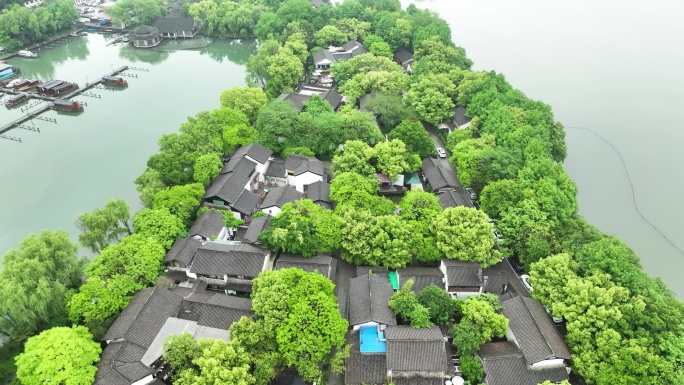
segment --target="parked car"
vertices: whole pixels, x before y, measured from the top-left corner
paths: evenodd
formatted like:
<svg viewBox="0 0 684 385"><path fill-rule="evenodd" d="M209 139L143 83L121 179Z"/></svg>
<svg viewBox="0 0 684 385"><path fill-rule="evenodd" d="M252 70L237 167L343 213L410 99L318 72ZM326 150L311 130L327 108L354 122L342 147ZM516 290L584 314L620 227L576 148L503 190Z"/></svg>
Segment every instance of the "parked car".
<svg viewBox="0 0 684 385"><path fill-rule="evenodd" d="M547 313L552 318L553 322L557 324L561 324L564 320L563 318L554 317L551 313L548 307L544 306L544 308Z"/></svg>
<svg viewBox="0 0 684 385"><path fill-rule="evenodd" d="M468 187L464 189L469 195L471 200L476 201L478 197L477 193L472 189L472 188Z"/></svg>
<svg viewBox="0 0 684 385"><path fill-rule="evenodd" d="M493 230L493 234L496 239L496 242L499 243L504 241L504 239L501 233L498 229L494 228Z"/></svg>
<svg viewBox="0 0 684 385"><path fill-rule="evenodd" d="M533 292L533 288L529 282L530 275L524 274L520 276L520 278L523 284L529 292Z"/></svg>
<svg viewBox="0 0 684 385"><path fill-rule="evenodd" d="M440 158L446 158L447 155L445 150L443 149L445 148L437 148L436 150Z"/></svg>

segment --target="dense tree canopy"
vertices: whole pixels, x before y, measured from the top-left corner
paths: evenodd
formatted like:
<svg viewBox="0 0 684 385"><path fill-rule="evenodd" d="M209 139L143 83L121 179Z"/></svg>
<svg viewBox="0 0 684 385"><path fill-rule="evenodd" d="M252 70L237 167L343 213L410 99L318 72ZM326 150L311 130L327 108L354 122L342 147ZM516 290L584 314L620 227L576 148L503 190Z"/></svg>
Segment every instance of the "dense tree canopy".
<svg viewBox="0 0 684 385"><path fill-rule="evenodd" d="M243 113L251 122L255 121L261 107L267 104L268 100L262 89L254 87L243 87L235 86L233 88L223 91L220 97L221 106L235 109L235 110Z"/></svg>
<svg viewBox="0 0 684 385"><path fill-rule="evenodd" d="M187 233L185 225L181 219L176 216L171 214L166 208L158 209L153 209L145 208L136 214L133 218L133 222L135 233L141 235L146 238L152 239L168 250L173 245L174 241L186 235Z"/></svg>
<svg viewBox="0 0 684 385"><path fill-rule="evenodd" d="M17 368L17 377L24 385L38 385L49 383L71 385L89 385L94 382L97 369L93 364L100 359L101 348L97 342L93 341L92 336L85 327L81 326L71 327L57 327L44 331L38 335L28 339L24 348L24 352L16 358Z"/></svg>
<svg viewBox="0 0 684 385"><path fill-rule="evenodd" d="M112 18L114 22L118 24L129 25L133 23L133 20L137 19L137 22L141 24L149 24L154 20L165 15L166 10L165 1L161 0L122 0L117 2L114 6L110 7L107 12Z"/></svg>
<svg viewBox="0 0 684 385"><path fill-rule="evenodd" d="M434 324L430 321L431 317L431 313L429 309L420 302L411 288L414 283L412 279L409 279L400 290L395 292L392 296L388 304L393 311L404 320L410 323L411 327L418 328L430 327Z"/></svg>
<svg viewBox="0 0 684 385"><path fill-rule="evenodd" d="M279 214L271 220L271 227L260 234L259 238L265 246L275 249L280 248L283 252L302 255L308 258L320 252L328 252L339 247L340 237L339 219L329 210L323 208L309 199L305 199L285 204Z"/></svg>
<svg viewBox="0 0 684 385"><path fill-rule="evenodd" d="M309 273L293 268L275 271L264 271L254 281L252 297L255 316L253 321L242 321L231 328L231 337L239 344L244 344L247 353L255 355L257 362L264 363L281 364L283 368L294 367L305 380L314 381L321 375L321 365L328 362L332 348L342 348L349 323L341 317L336 300L333 283L322 275L317 273ZM259 378L263 380L276 373L268 368L262 368ZM280 355L279 359L273 357L274 350ZM258 329L262 331L254 334L246 334ZM253 323L258 323L261 327L255 328Z"/></svg>
<svg viewBox="0 0 684 385"><path fill-rule="evenodd" d="M403 120L398 126L390 131L389 135L389 139L398 139L405 143L410 152L418 155L422 159L435 155L435 145L427 132L421 123L415 120Z"/></svg>
<svg viewBox="0 0 684 385"><path fill-rule="evenodd" d="M22 44L29 44L46 37L69 26L79 18L79 12L70 0L55 0L38 7L34 10L24 7L19 4L14 4L8 7L0 6L4 10L0 14L0 43L6 49L11 49L20 48Z"/></svg>
<svg viewBox="0 0 684 385"><path fill-rule="evenodd" d="M82 273L82 262L77 259L77 245L71 242L68 233L61 231L50 231L44 230L39 235L31 234L21 241L18 249L11 249L3 256L0 274L0 335L7 338L20 340L36 333L50 326L58 325L64 321L66 313L63 298L67 291L79 287Z"/></svg>
<svg viewBox="0 0 684 385"><path fill-rule="evenodd" d="M215 153L209 153L199 156L195 161L193 177L194 181L204 186L208 185L219 173L223 166L223 164L219 155Z"/></svg>
<svg viewBox="0 0 684 385"><path fill-rule="evenodd" d="M166 209L172 214L184 221L193 217L205 192L203 186L197 183L179 186L175 186L160 191L155 194L153 209Z"/></svg>
<svg viewBox="0 0 684 385"><path fill-rule="evenodd" d="M130 222L130 208L124 199L117 199L115 200L109 200L104 207L87 213L81 214L77 220L76 225L82 232L79 236L79 243L90 250L96 254L109 245L118 242L122 237L132 234Z"/></svg>
<svg viewBox="0 0 684 385"><path fill-rule="evenodd" d="M435 234L437 248L446 258L464 261L474 261L485 267L491 266L499 261L501 257L501 253L493 248L495 243L491 227L488 223L489 219L484 212L474 209L461 206L453 208L448 208L436 216L432 223L432 229Z"/></svg>

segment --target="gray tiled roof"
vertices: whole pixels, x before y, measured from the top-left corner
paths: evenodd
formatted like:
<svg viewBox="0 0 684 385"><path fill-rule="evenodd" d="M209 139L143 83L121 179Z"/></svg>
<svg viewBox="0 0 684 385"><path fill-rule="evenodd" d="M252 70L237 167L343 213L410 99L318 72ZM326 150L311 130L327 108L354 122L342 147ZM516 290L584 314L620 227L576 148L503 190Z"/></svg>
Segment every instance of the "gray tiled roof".
<svg viewBox="0 0 684 385"><path fill-rule="evenodd" d="M98 369L95 375L95 385L130 385L130 382L113 368L113 361L117 355L123 343L118 343L112 342L103 349L100 361L95 364Z"/></svg>
<svg viewBox="0 0 684 385"><path fill-rule="evenodd" d="M230 159L234 158L248 156L261 164L265 164L269 159L273 153L273 151L263 146L258 143L252 143L251 145L238 148Z"/></svg>
<svg viewBox="0 0 684 385"><path fill-rule="evenodd" d="M415 328L405 325L400 326L390 326L386 328L387 348L387 369L399 372L410 372L414 371L423 372L443 372L449 370L448 361L448 357L442 335L438 327L424 328Z"/></svg>
<svg viewBox="0 0 684 385"><path fill-rule="evenodd" d="M528 297L518 296L502 302L504 316L509 319L509 326L529 365L551 358L571 359L570 353L539 301Z"/></svg>
<svg viewBox="0 0 684 385"><path fill-rule="evenodd" d="M275 263L275 269L298 268L307 272L312 272L316 271L330 279L334 278L332 271L335 260L330 256L321 254L310 257L306 257L295 255L284 254L279 256Z"/></svg>
<svg viewBox="0 0 684 385"><path fill-rule="evenodd" d="M122 338L154 291L154 288L147 288L137 292L133 297L126 308L121 312L119 316L110 327L103 337L102 340L116 340Z"/></svg>
<svg viewBox="0 0 684 385"><path fill-rule="evenodd" d="M275 177L284 178L286 177L285 162L283 159L274 159L269 162L269 165L264 174L264 176L271 177Z"/></svg>
<svg viewBox="0 0 684 385"><path fill-rule="evenodd" d="M393 289L387 278L377 276L365 275L349 279L349 317L350 325L358 325L373 321L380 324L391 325L396 325L396 317L393 311L389 308L388 303L393 293Z"/></svg>
<svg viewBox="0 0 684 385"><path fill-rule="evenodd" d="M463 206L472 208L474 206L468 195L462 187L458 187L453 191L448 191L442 192L437 195L441 206L444 209L454 207Z"/></svg>
<svg viewBox="0 0 684 385"><path fill-rule="evenodd" d="M480 265L474 262L468 262L452 260L444 260L443 258L442 262L445 265L447 274L446 275L448 285L453 286L468 287L483 286L484 283L482 273L482 269Z"/></svg>
<svg viewBox="0 0 684 385"><path fill-rule="evenodd" d="M470 118L466 117L466 108L462 106L459 106L454 109L454 113L453 122L459 127L464 125L470 122L471 120Z"/></svg>
<svg viewBox="0 0 684 385"><path fill-rule="evenodd" d="M165 17L157 19L153 22L154 27L158 29L160 33L176 33L182 31L191 31L195 27L195 23L193 19L185 17L178 13L171 13Z"/></svg>
<svg viewBox="0 0 684 385"><path fill-rule="evenodd" d="M217 277L223 277L225 274L233 276L242 276L250 278L255 278L262 271L265 257L269 253L265 249L247 244L228 244L209 242L199 248L192 265L190 271L199 275Z"/></svg>
<svg viewBox="0 0 684 385"><path fill-rule="evenodd" d="M113 364L113 368L123 376L131 383L135 382L141 379L154 373L156 370L149 367L145 365L141 362L127 363L123 363L116 361Z"/></svg>
<svg viewBox="0 0 684 385"><path fill-rule="evenodd" d="M320 94L321 98L322 98L328 102L334 110L337 110L344 98L345 97L334 89L329 89Z"/></svg>
<svg viewBox="0 0 684 385"><path fill-rule="evenodd" d="M554 367L541 369L534 369L530 371L536 379L536 383L542 383L548 380L553 383L560 383L563 381L568 379L569 377L566 367L562 366L558 367Z"/></svg>
<svg viewBox="0 0 684 385"><path fill-rule="evenodd" d="M282 208L285 204L294 202L294 201L302 199L303 193L299 192L292 186L283 186L269 189L264 200L259 207L260 210L266 209L274 207Z"/></svg>
<svg viewBox="0 0 684 385"><path fill-rule="evenodd" d="M133 363L140 362L146 351L143 347L137 345L130 342L122 342L118 353L114 360L120 363Z"/></svg>
<svg viewBox="0 0 684 385"><path fill-rule="evenodd" d="M244 188L236 200L231 206L234 210L239 212L245 215L252 215L256 210L258 206L261 199L258 194L255 193Z"/></svg>
<svg viewBox="0 0 684 385"><path fill-rule="evenodd" d="M360 276L367 275L372 271L372 275L382 276L380 277L388 278L389 272L387 267L373 266L356 266L356 276Z"/></svg>
<svg viewBox="0 0 684 385"><path fill-rule="evenodd" d="M169 263L175 261L180 262L186 266L190 265L196 251L201 244L200 240L192 238L181 238L183 239L176 240L164 259L164 263ZM221 214L221 220L223 220L223 216Z"/></svg>
<svg viewBox="0 0 684 385"><path fill-rule="evenodd" d="M245 188L256 168L256 163L253 162L246 158L241 158L235 166L234 170L230 173L222 174L215 178L212 184L204 195L204 199L209 199L217 197L230 204L234 203Z"/></svg>
<svg viewBox="0 0 684 385"><path fill-rule="evenodd" d="M232 290L236 292L250 293L252 292L253 282L251 279L243 279L228 277L227 281L225 282L224 286L226 290Z"/></svg>
<svg viewBox="0 0 684 385"><path fill-rule="evenodd" d="M359 331L352 330L348 332L346 339L351 348L349 357L345 361L345 366L344 383L347 385L384 385L387 373L386 354L360 354Z"/></svg>
<svg viewBox="0 0 684 385"><path fill-rule="evenodd" d="M205 304L198 321L198 325L211 327L225 330L229 329L231 325L239 320L243 316L251 316L252 300L233 296L229 296L222 293L217 293L208 300Z"/></svg>
<svg viewBox="0 0 684 385"><path fill-rule="evenodd" d="M160 287L155 287L154 291L124 335L125 340L136 344L145 348L149 347L167 318L177 314L182 299L169 291Z"/></svg>
<svg viewBox="0 0 684 385"><path fill-rule="evenodd" d="M426 158L422 160L422 169L424 174L433 190L434 191L446 188L453 188L460 187L455 175L448 169L443 166L440 160L432 158Z"/></svg>
<svg viewBox="0 0 684 385"><path fill-rule="evenodd" d="M394 56L394 59L398 61L403 65L407 64L408 63L414 59L412 53L405 49L400 49L402 50L397 51Z"/></svg>
<svg viewBox="0 0 684 385"><path fill-rule="evenodd" d="M299 111L302 111L304 107L304 103L311 99L311 95L305 95L293 93L285 93L287 94L282 94L276 99L278 100L287 102L291 103L292 106Z"/></svg>
<svg viewBox="0 0 684 385"><path fill-rule="evenodd" d="M242 242L251 243L258 243L258 235L263 231L268 229L271 225L270 220L271 216L267 215L256 218L254 217L246 229L246 231L243 236Z"/></svg>
<svg viewBox="0 0 684 385"><path fill-rule="evenodd" d="M499 272L500 273L494 273L490 274L485 277L486 283L484 289L485 292L490 293L497 295L502 294L504 290L507 285L507 278L503 273Z"/></svg>
<svg viewBox="0 0 684 385"><path fill-rule="evenodd" d="M330 184L322 181L318 181L308 185L305 188L307 192L307 198L311 200L315 203L322 202L331 203L330 194Z"/></svg>
<svg viewBox="0 0 684 385"><path fill-rule="evenodd" d="M224 226L224 217L222 213L212 209L205 212L198 217L188 232L188 236L192 237L198 235L206 238L210 238L213 236L218 236Z"/></svg>
<svg viewBox="0 0 684 385"><path fill-rule="evenodd" d="M485 381L487 385L509 385L513 384L520 385L537 385L538 383L526 365L523 355L515 356L488 358L483 360L483 367L485 374Z"/></svg>
<svg viewBox="0 0 684 385"><path fill-rule="evenodd" d="M347 52L351 52L353 57L363 54L368 53L368 49L359 42L355 40L350 40L350 41L342 45L342 49L343 47Z"/></svg>
<svg viewBox="0 0 684 385"><path fill-rule="evenodd" d="M400 287L403 287L406 282L410 279L414 280L412 291L417 292L430 285L433 284L441 288L444 288L443 275L439 268L419 267L409 268L397 269L397 273Z"/></svg>
<svg viewBox="0 0 684 385"><path fill-rule="evenodd" d="M295 176L302 174L309 171L317 175L324 176L324 165L321 161L314 157L305 156L296 154L291 154L287 159L285 163L285 169L293 172Z"/></svg>
<svg viewBox="0 0 684 385"><path fill-rule="evenodd" d="M444 385L444 378L441 376L424 377L417 374L409 377L394 377L393 380L394 385Z"/></svg>

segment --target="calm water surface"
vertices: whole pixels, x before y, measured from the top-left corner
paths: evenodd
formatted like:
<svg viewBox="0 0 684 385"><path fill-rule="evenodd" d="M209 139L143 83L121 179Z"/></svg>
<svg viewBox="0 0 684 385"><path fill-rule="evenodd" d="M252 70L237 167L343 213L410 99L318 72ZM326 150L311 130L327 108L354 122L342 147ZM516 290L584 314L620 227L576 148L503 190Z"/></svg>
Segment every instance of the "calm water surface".
<svg viewBox="0 0 684 385"><path fill-rule="evenodd" d="M640 255L644 269L653 276L661 277L684 300L684 255L646 222L635 209L635 200L643 215L678 247L684 250L684 200L680 197L684 187L681 168L684 163L684 117L681 106L684 101L684 48L680 41L684 33L684 4L680 1L564 1L524 0L512 2L503 0L468 1L456 0L426 0L413 2L418 6L436 11L451 24L455 43L464 47L475 63L475 69L494 70L505 74L510 82L529 96L552 105L557 119L567 126L590 128L613 144L623 156L634 190L634 196L622 161L613 148L591 132L572 128L566 128L569 154L565 163L566 170L579 186L580 213L604 232L618 236ZM402 0L405 7L412 1Z"/></svg>
<svg viewBox="0 0 684 385"><path fill-rule="evenodd" d="M73 223L79 214L102 206L111 198L125 198L136 211L141 207L133 181L144 170L147 158L157 150L157 140L162 134L174 132L189 115L218 106L221 91L236 85L244 85L244 64L255 47L252 41L232 45L227 41L217 41L205 49L168 52L137 50L129 46L106 46L103 35L92 34L74 40L65 45L44 51L40 59L13 59L8 62L22 69L22 77L46 79L55 78L84 84L124 65L148 69L149 72L129 71L138 78L128 78L129 87L123 91L92 90L100 99L83 96L74 99L88 103L84 113L76 117L49 112L43 116L57 119L57 124L35 121L40 133L18 129L12 130L8 134L22 139L23 143L0 139L0 197L0 255L15 247L24 236L42 229L66 229L76 241L78 232ZM22 115L20 110L6 110L3 106L0 110L0 125Z"/></svg>

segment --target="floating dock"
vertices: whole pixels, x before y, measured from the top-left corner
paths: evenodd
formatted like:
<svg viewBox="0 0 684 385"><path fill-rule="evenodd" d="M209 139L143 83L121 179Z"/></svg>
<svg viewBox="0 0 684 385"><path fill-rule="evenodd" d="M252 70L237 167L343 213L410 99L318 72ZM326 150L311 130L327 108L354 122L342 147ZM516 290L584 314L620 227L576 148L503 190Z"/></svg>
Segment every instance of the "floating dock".
<svg viewBox="0 0 684 385"><path fill-rule="evenodd" d="M79 95L103 83L103 78L117 75L129 69L129 66L124 66L104 75L95 81L87 83L84 87L78 89L66 94L57 96L52 96L44 95L33 92L28 93L32 99L38 99L52 103L58 99L70 99ZM50 104L45 104L37 109L26 114L18 119L4 125L0 126L0 135L1 135L21 124L32 119L52 108ZM0 88L0 92L7 94L15 95L23 92L5 88Z"/></svg>

